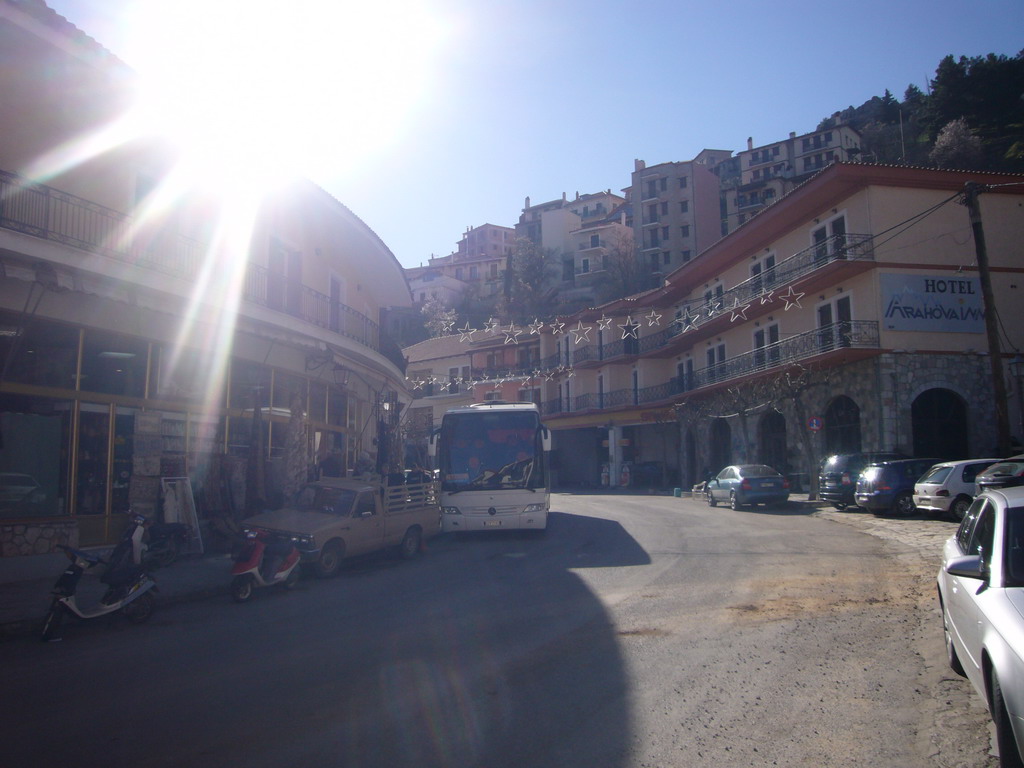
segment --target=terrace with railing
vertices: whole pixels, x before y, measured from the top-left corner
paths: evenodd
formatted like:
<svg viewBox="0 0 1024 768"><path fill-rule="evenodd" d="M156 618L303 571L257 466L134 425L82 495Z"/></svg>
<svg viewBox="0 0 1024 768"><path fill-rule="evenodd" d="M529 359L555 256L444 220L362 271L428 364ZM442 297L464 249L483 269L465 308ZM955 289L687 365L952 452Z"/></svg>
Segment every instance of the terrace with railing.
<svg viewBox="0 0 1024 768"><path fill-rule="evenodd" d="M845 349L877 350L880 346L878 323L874 321L841 321L812 330L741 354L720 362L653 386L623 389L598 393L585 393L574 396L571 403L566 403L564 398L545 401L542 406L545 415L643 405L664 401L681 394L748 376L767 373L773 369L805 361L811 358Z"/></svg>
<svg viewBox="0 0 1024 768"><path fill-rule="evenodd" d="M13 173L0 170L0 227L101 255L122 262L190 281L200 274L207 249L203 243L166 229L146 234L133 217L46 185L32 183ZM297 281L292 281L261 266L248 263L242 283L242 300L294 317L344 336L382 355L404 371L405 359L400 350L380 329L377 323L348 306Z"/></svg>

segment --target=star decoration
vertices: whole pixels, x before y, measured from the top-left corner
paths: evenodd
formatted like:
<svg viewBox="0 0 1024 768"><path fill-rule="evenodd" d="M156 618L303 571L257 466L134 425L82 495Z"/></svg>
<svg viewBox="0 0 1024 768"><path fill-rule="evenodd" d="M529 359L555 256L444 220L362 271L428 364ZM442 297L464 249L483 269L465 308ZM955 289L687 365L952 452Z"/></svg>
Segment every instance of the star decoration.
<svg viewBox="0 0 1024 768"><path fill-rule="evenodd" d="M662 315L657 313L655 309L652 309L649 314L644 317L648 322L649 327L655 326L659 326Z"/></svg>
<svg viewBox="0 0 1024 768"><path fill-rule="evenodd" d="M538 335L544 326L543 322L536 318L533 323L529 324L528 328L531 335Z"/></svg>
<svg viewBox="0 0 1024 768"><path fill-rule="evenodd" d="M450 334L454 326L454 320L444 320L442 323L442 331L444 335Z"/></svg>
<svg viewBox="0 0 1024 768"><path fill-rule="evenodd" d="M575 375L575 370L572 368L567 368L565 371L566 375L567 373L567 378L572 379Z"/></svg>
<svg viewBox="0 0 1024 768"><path fill-rule="evenodd" d="M746 321L746 313L750 306L749 304L740 307L738 297L734 303L733 307L730 308L731 318L731 322L735 322L737 318L741 318Z"/></svg>
<svg viewBox="0 0 1024 768"><path fill-rule="evenodd" d="M770 290L761 295L760 300L761 305L769 304L774 298L774 290Z"/></svg>
<svg viewBox="0 0 1024 768"><path fill-rule="evenodd" d="M485 324L483 332L494 335L499 328L499 324L492 316Z"/></svg>
<svg viewBox="0 0 1024 768"><path fill-rule="evenodd" d="M464 327L458 330L460 334L460 342L472 341L472 337L475 332L477 332L477 329L469 327L468 320Z"/></svg>
<svg viewBox="0 0 1024 768"><path fill-rule="evenodd" d="M514 323L510 323L510 325L505 332L505 339L503 343L507 344L511 343L518 344L518 336L522 334L522 330L517 328Z"/></svg>
<svg viewBox="0 0 1024 768"><path fill-rule="evenodd" d="M558 335L564 333L564 329L565 323L560 321L550 323L550 326L554 335Z"/></svg>
<svg viewBox="0 0 1024 768"><path fill-rule="evenodd" d="M544 375L545 381L552 381L557 371L554 369L552 369L547 371Z"/></svg>
<svg viewBox="0 0 1024 768"><path fill-rule="evenodd" d="M574 343L578 345L583 341L589 343L589 333L593 328L589 326L584 326L581 320L578 325L570 331L574 334Z"/></svg>
<svg viewBox="0 0 1024 768"><path fill-rule="evenodd" d="M605 331L603 330L608 330L610 326L613 321L613 319L606 316L602 316L597 322L598 330Z"/></svg>
<svg viewBox="0 0 1024 768"><path fill-rule="evenodd" d="M795 292L792 285L791 285L786 293L779 296L786 304L785 309L787 311L794 306L801 308L800 298L801 298L806 294Z"/></svg>
<svg viewBox="0 0 1024 768"><path fill-rule="evenodd" d="M681 333L695 328L698 317L691 312L688 306L681 317L676 320L681 326Z"/></svg>
<svg viewBox="0 0 1024 768"><path fill-rule="evenodd" d="M707 313L709 318L714 316L717 312L721 311L722 307L722 302L720 298L716 298L708 303Z"/></svg>
<svg viewBox="0 0 1024 768"><path fill-rule="evenodd" d="M618 327L623 330L621 339L625 340L628 336L638 340L638 332L641 325L630 317L627 317L626 323L618 325Z"/></svg>

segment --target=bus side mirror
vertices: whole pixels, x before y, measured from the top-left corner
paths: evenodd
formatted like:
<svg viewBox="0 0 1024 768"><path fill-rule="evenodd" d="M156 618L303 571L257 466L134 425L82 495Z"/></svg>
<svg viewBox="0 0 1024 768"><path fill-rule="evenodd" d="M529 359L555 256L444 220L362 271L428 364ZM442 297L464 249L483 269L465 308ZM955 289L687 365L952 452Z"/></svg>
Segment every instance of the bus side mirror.
<svg viewBox="0 0 1024 768"><path fill-rule="evenodd" d="M552 439L550 430L546 427L542 425L541 429L542 445L543 450L549 452L552 448Z"/></svg>
<svg viewBox="0 0 1024 768"><path fill-rule="evenodd" d="M432 458L436 457L437 453L437 442L439 438L439 432L434 432L429 436L428 441L428 456Z"/></svg>

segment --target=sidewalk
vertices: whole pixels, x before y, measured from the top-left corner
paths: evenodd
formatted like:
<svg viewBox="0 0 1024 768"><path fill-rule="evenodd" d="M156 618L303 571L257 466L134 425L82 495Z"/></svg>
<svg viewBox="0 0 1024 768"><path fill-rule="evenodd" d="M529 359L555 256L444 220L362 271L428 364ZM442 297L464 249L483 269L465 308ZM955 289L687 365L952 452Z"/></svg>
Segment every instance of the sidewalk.
<svg viewBox="0 0 1024 768"><path fill-rule="evenodd" d="M52 587L69 562L63 553L17 557L0 557L0 640L17 635L28 634L38 629L49 608ZM231 560L228 554L217 554L205 556L184 557L170 566L152 573L158 589L157 597L160 605L218 595L227 595L230 581ZM79 605L90 606L99 601L106 588L98 578L87 573L82 577L78 590Z"/></svg>
<svg viewBox="0 0 1024 768"><path fill-rule="evenodd" d="M38 629L49 607L51 590L56 580L68 564L68 558L62 553L22 557L0 557L0 640L14 636L28 634ZM197 557L185 557L168 567L154 571L153 576L159 591L157 597L161 605L220 595L227 596L230 582L231 558L226 553ZM88 606L98 601L106 589L95 576L83 575L77 594L81 605ZM791 494L790 502L811 510L823 505L817 501L808 501L807 494ZM690 492L682 492L682 498L690 499ZM648 491L633 491L638 494L648 495Z"/></svg>

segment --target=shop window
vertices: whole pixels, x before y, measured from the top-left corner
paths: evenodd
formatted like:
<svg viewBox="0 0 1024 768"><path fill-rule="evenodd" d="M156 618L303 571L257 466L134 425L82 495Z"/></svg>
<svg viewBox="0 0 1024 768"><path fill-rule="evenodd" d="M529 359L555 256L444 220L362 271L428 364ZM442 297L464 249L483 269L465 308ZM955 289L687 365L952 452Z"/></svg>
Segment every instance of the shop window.
<svg viewBox="0 0 1024 768"><path fill-rule="evenodd" d="M103 515L106 509L108 466L108 453L110 433L110 415L108 406L82 404L79 419L75 511L79 515Z"/></svg>
<svg viewBox="0 0 1024 768"><path fill-rule="evenodd" d="M72 402L5 395L0 400L0 433L3 439L0 443L0 518L49 517L67 514L67 488Z"/></svg>
<svg viewBox="0 0 1024 768"><path fill-rule="evenodd" d="M148 345L145 341L106 332L87 330L84 337L81 367L80 390L141 398L145 396L146 369L148 358Z"/></svg>
<svg viewBox="0 0 1024 768"><path fill-rule="evenodd" d="M4 313L0 319L0 353L3 357L3 380L19 383L65 389L74 389L77 366L79 331L72 327L31 318L26 321L16 314Z"/></svg>

